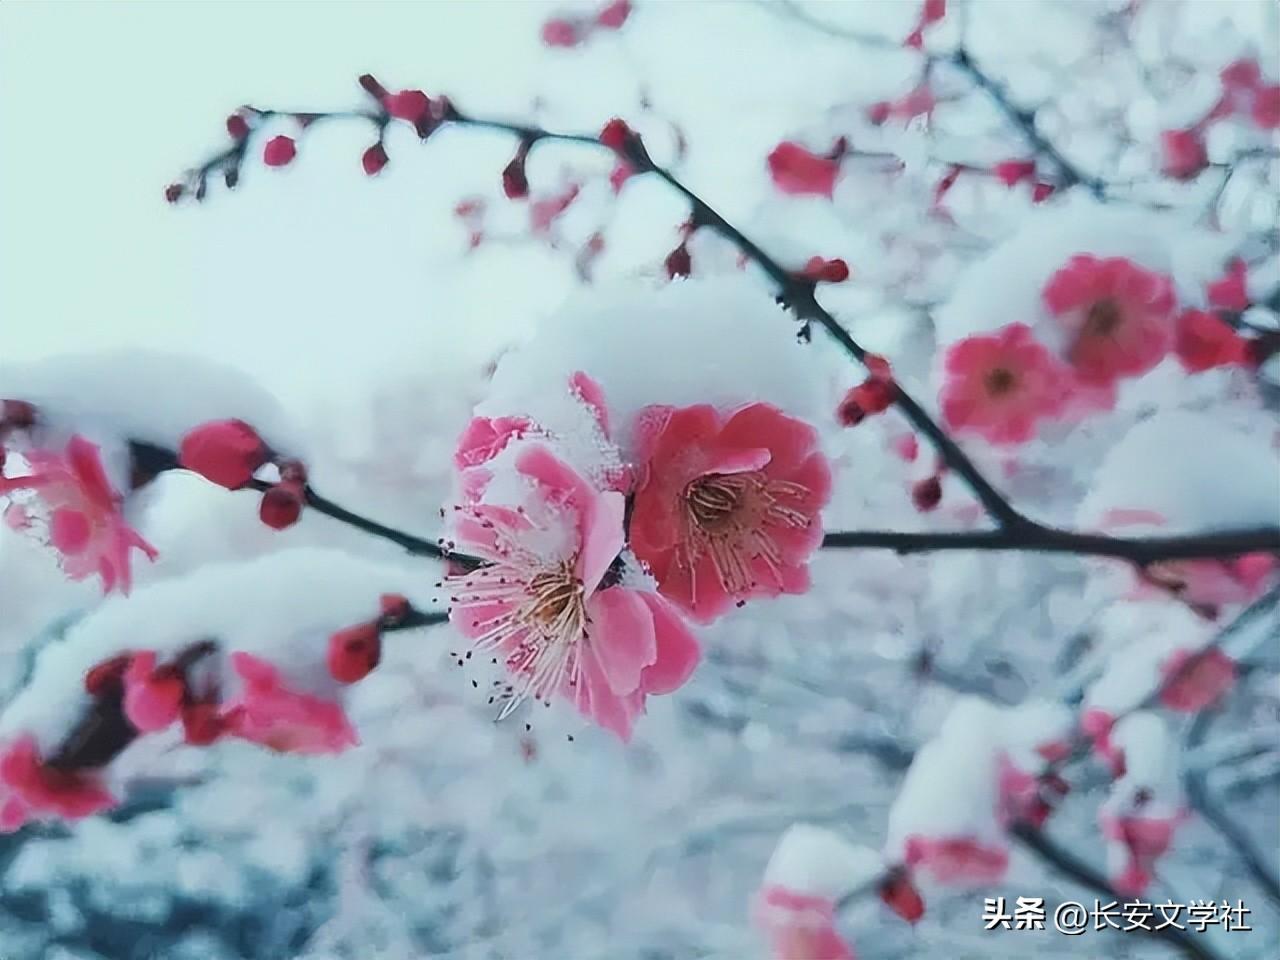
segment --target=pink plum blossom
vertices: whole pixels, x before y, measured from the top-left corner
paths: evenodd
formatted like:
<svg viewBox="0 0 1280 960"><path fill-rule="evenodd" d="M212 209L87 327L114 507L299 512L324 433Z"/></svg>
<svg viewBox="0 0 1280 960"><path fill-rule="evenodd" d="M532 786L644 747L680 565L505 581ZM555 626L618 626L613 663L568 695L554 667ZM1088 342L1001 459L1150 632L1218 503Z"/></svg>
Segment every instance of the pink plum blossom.
<svg viewBox="0 0 1280 960"><path fill-rule="evenodd" d="M1072 258L1050 278L1042 293L1044 303L1066 338L1064 356L1084 384L1110 386L1119 378L1139 376L1155 367L1173 347L1175 296L1169 277L1144 269L1126 258L1099 258L1083 253Z"/></svg>
<svg viewBox="0 0 1280 960"><path fill-rule="evenodd" d="M777 188L783 193L793 195L816 195L832 198L839 169L838 160L819 156L799 144L791 141L785 141L776 146L766 159L770 176Z"/></svg>
<svg viewBox="0 0 1280 960"><path fill-rule="evenodd" d="M1227 323L1214 313L1198 310L1187 310L1179 314L1176 323L1175 353L1180 364L1191 374L1221 367L1243 365L1248 361L1248 342L1243 338Z"/></svg>
<svg viewBox="0 0 1280 960"><path fill-rule="evenodd" d="M1184 649L1177 650L1161 664L1160 670L1163 681L1160 694L1160 702L1169 709L1180 712L1194 713L1211 706L1234 685L1237 677L1236 662L1218 647L1201 652Z"/></svg>
<svg viewBox="0 0 1280 960"><path fill-rule="evenodd" d="M676 609L657 593L620 585L615 572L624 543L624 495L614 490L597 490L542 443L529 441L514 456L514 469L523 481L524 502L509 506L478 502L457 506L456 548L485 562L483 568L446 577L451 599L450 621L481 650L501 656L512 677L500 718L530 697L546 703L557 696L570 700L585 715L626 741L648 695L673 692L687 680L700 657L698 643Z"/></svg>
<svg viewBox="0 0 1280 960"><path fill-rule="evenodd" d="M0 477L0 496L31 490L35 501L13 502L5 512L5 519L12 528L30 530L43 527L43 535L58 554L63 571L70 579L79 580L98 574L105 594L117 588L126 595L133 585L129 553L136 548L153 561L158 553L123 519L123 497L114 490L106 474L98 446L79 436L72 437L63 453L40 449L23 453L31 471L26 477Z"/></svg>
<svg viewBox="0 0 1280 960"><path fill-rule="evenodd" d="M225 705L224 715L227 731L232 735L267 747L278 752L306 754L327 754L338 753L358 744L358 739L339 703L288 688L275 665L250 653L238 651L230 655L231 666L244 684L239 696Z"/></svg>
<svg viewBox="0 0 1280 960"><path fill-rule="evenodd" d="M756 923L769 939L773 960L856 960L853 951L835 928L835 904L830 898L797 892L779 885L765 887L759 894L754 912Z"/></svg>
<svg viewBox="0 0 1280 960"><path fill-rule="evenodd" d="M831 495L831 470L812 427L765 403L753 403L726 415L708 404L683 408L651 407L642 411L637 441L642 465L630 527L634 553L651 568L661 591L701 622L709 622L750 597L806 592L809 585L807 559L823 540L819 513Z"/></svg>
<svg viewBox="0 0 1280 960"><path fill-rule="evenodd" d="M92 771L65 770L49 767L41 757L34 736L21 735L0 750L0 832L13 832L30 820L45 818L78 819L94 815L114 807L117 801Z"/></svg>
<svg viewBox="0 0 1280 960"><path fill-rule="evenodd" d="M1070 373L1044 346L1035 340L1029 327L1015 322L992 335L972 336L950 347L945 360L946 379L940 396L945 423L954 430L979 434L994 444L1021 444L1033 438L1041 421L1059 416L1065 405Z"/></svg>
<svg viewBox="0 0 1280 960"><path fill-rule="evenodd" d="M157 657L153 651L141 651L133 656L123 673L124 693L124 711L127 718L139 732L151 732L165 729L179 718L186 687L179 672L171 668L157 668Z"/></svg>
<svg viewBox="0 0 1280 960"><path fill-rule="evenodd" d="M1123 854L1119 861L1119 868L1112 871L1111 882L1117 892L1128 897L1138 896L1145 891L1153 879L1155 862L1168 850L1177 827L1185 818L1181 812L1166 816L1146 816L1131 814L1116 816L1105 812L1099 816L1103 835L1121 848Z"/></svg>
<svg viewBox="0 0 1280 960"><path fill-rule="evenodd" d="M1132 595L1134 599L1157 596L1172 592L1188 603L1216 612L1220 606L1250 603L1261 595L1271 583L1280 563L1273 555L1259 552L1232 558L1210 558L1158 561L1147 566L1145 573L1140 573ZM1135 527L1158 530L1166 525L1166 518L1157 511L1119 508L1108 511L1103 518L1103 528L1111 531Z"/></svg>
<svg viewBox="0 0 1280 960"><path fill-rule="evenodd" d="M1007 871L1009 862L1008 850L1005 846L983 841L975 837L929 837L913 835L906 838L904 845L904 863L915 872L924 874L940 885L949 886L982 886L1000 882Z"/></svg>

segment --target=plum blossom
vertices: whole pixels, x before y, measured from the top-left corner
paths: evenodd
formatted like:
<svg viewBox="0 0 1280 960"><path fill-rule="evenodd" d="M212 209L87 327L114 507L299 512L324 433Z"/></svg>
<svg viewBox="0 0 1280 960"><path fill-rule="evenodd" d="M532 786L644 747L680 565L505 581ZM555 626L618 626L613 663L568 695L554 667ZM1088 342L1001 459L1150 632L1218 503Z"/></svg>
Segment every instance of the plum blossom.
<svg viewBox="0 0 1280 960"><path fill-rule="evenodd" d="M886 855L907 867L914 876L947 887L984 886L1002 879L1009 865L1008 843L1001 817L1000 775L1005 746L1003 738L1008 721L998 707L971 696L956 703L937 737L917 752L889 816ZM946 791L938 791L939 783L947 783Z"/></svg>
<svg viewBox="0 0 1280 960"><path fill-rule="evenodd" d="M1034 438L1039 421L1059 417L1065 406L1070 372L1041 344L1035 340L1029 327L1015 322L992 335L974 336L957 342L948 350L945 360L946 379L942 390L941 405L945 423L956 431L977 433L995 444L1020 444Z"/></svg>
<svg viewBox="0 0 1280 960"><path fill-rule="evenodd" d="M793 195L816 195L832 198L839 169L838 160L817 155L795 142L785 141L776 146L766 159L770 176L777 188L783 193Z"/></svg>
<svg viewBox="0 0 1280 960"><path fill-rule="evenodd" d="M457 549L485 562L475 571L452 574L444 581L451 597L450 621L480 650L500 656L513 680L506 690L500 720L530 697L547 703L556 695L569 700L585 715L626 741L648 695L673 692L688 679L699 658L699 644L675 608L657 593L622 585L621 579L631 566L624 555L623 495L615 490L598 490L541 442L529 441L508 449L506 471L484 467L480 484L467 484L476 502L456 506L455 541ZM504 482L515 479L514 503L500 503Z"/></svg>
<svg viewBox="0 0 1280 960"><path fill-rule="evenodd" d="M908 867L928 875L937 884L952 886L980 886L999 882L1007 872L1009 859L1007 847L1002 844L994 844L969 836L932 837L914 835L907 838L904 850L904 862Z"/></svg>
<svg viewBox="0 0 1280 960"><path fill-rule="evenodd" d="M1176 744L1164 722L1151 712L1139 711L1117 721L1110 735L1126 757L1125 769L1099 811L1099 824L1108 843L1108 863L1111 881L1116 890L1126 896L1137 896L1144 892L1153 878L1155 863L1170 847L1175 831L1188 817L1181 798Z"/></svg>
<svg viewBox="0 0 1280 960"><path fill-rule="evenodd" d="M151 732L164 729L179 718L185 693L185 685L179 671L172 668L157 668L157 657L153 651L141 651L132 656L123 672L125 716L139 732Z"/></svg>
<svg viewBox="0 0 1280 960"><path fill-rule="evenodd" d="M1051 277L1042 292L1044 305L1056 319L1065 340L1063 355L1083 383L1095 386L1112 386L1118 378L1139 376L1155 367L1173 347L1173 313L1176 298L1169 277L1147 270L1124 257L1102 258L1082 254L1073 257Z"/></svg>
<svg viewBox="0 0 1280 960"><path fill-rule="evenodd" d="M760 892L755 911L756 922L768 937L775 960L855 960L855 954L835 928L835 906L833 901L823 897L798 893L781 886L770 886Z"/></svg>
<svg viewBox="0 0 1280 960"><path fill-rule="evenodd" d="M873 880L884 872L882 861L873 851L851 845L839 834L810 824L796 823L782 834L765 870L761 886L753 905L753 920L770 942L773 957L777 960L853 960L854 952L835 927L836 903L845 895Z"/></svg>
<svg viewBox="0 0 1280 960"><path fill-rule="evenodd" d="M338 753L357 744L358 740L342 708L338 703L292 689L286 685L277 667L264 659L243 651L230 654L230 664L243 683L242 692L224 705L222 716L229 734L280 752L307 754L327 754Z"/></svg>
<svg viewBox="0 0 1280 960"><path fill-rule="evenodd" d="M72 437L63 453L40 448L23 453L31 473L21 477L0 477L0 496L29 490L33 499L12 502L5 512L5 520L12 528L31 531L41 529L43 538L59 555L61 567L70 579L79 580L98 575L106 594L117 588L126 595L132 587L130 552L136 549L154 561L158 554L123 518L123 497L115 491L105 471L98 446L77 435Z"/></svg>
<svg viewBox="0 0 1280 960"><path fill-rule="evenodd" d="M1131 596L1135 599L1159 596L1171 591L1188 603L1216 613L1221 606L1248 603L1256 599L1265 591L1280 563L1268 553L1254 553L1237 557L1220 559L1212 558L1161 561L1148 565L1145 572L1136 574L1138 578ZM1103 529L1135 533L1158 530L1166 526L1166 518L1157 510L1115 508L1106 512L1103 517Z"/></svg>
<svg viewBox="0 0 1280 960"><path fill-rule="evenodd" d="M78 819L94 815L114 807L118 801L101 783L94 772L83 770L63 770L51 766L42 758L34 737L24 733L6 745L0 753L0 832L11 833L30 820L51 817L66 819Z"/></svg>
<svg viewBox="0 0 1280 960"><path fill-rule="evenodd" d="M818 445L817 433L810 425L788 416L769 404L755 403L726 414L707 404L681 408L651 407L642 412L637 433L642 466L630 526L634 553L652 570L661 591L701 622L708 622L751 597L805 592L809 584L807 558L821 544L822 530L819 513L831 495L831 470Z"/></svg>
<svg viewBox="0 0 1280 960"><path fill-rule="evenodd" d="M1194 713L1209 707L1223 696L1235 683L1237 676L1236 661L1217 647L1198 652L1186 649L1178 649L1160 665L1163 681L1160 688L1160 703L1169 709L1180 712Z"/></svg>
<svg viewBox="0 0 1280 960"><path fill-rule="evenodd" d="M1215 313L1198 310L1185 310L1177 317L1176 326L1175 353L1180 364L1191 374L1225 366L1243 365L1248 359L1248 342Z"/></svg>

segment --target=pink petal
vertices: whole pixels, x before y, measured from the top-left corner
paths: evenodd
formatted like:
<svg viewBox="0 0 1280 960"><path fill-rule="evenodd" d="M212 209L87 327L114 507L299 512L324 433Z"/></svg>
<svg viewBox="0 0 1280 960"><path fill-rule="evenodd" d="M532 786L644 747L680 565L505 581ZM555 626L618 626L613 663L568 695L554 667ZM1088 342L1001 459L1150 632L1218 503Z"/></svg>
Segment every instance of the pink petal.
<svg viewBox="0 0 1280 960"><path fill-rule="evenodd" d="M118 499L107 476L102 462L100 448L82 437L74 435L67 445L67 458L83 492L94 505L104 510L114 510Z"/></svg>
<svg viewBox="0 0 1280 960"><path fill-rule="evenodd" d="M717 438L720 445L727 447L765 447L771 452L771 462L779 469L788 469L811 453L818 445L817 431L810 425L787 415L776 407L760 402L743 407L731 415Z"/></svg>
<svg viewBox="0 0 1280 960"><path fill-rule="evenodd" d="M605 401L603 391L598 383L581 371L576 371L570 378L570 388L590 409L604 435L608 438L610 431L610 426L607 407Z"/></svg>
<svg viewBox="0 0 1280 960"><path fill-rule="evenodd" d="M88 547L92 534L92 527L89 519L83 511L67 507L54 509L49 520L50 542L56 550L67 555L76 555L81 553Z"/></svg>
<svg viewBox="0 0 1280 960"><path fill-rule="evenodd" d="M587 595L593 593L625 544L624 518L625 508L625 496L615 491L605 491L598 494L588 493L589 499L582 519L581 535L582 543L576 566L576 573L582 581Z"/></svg>
<svg viewBox="0 0 1280 960"><path fill-rule="evenodd" d="M589 630L589 649L598 663L612 693L622 695L637 691L644 668L654 663L657 657L654 621L648 606L636 591L614 586L595 593L588 604L587 611L591 626Z"/></svg>
<svg viewBox="0 0 1280 960"><path fill-rule="evenodd" d="M639 592L639 596L647 605L653 620L656 645L656 659L643 672L640 685L647 694L670 694L685 683L692 674L700 659L700 644L684 619L672 605L657 593Z"/></svg>

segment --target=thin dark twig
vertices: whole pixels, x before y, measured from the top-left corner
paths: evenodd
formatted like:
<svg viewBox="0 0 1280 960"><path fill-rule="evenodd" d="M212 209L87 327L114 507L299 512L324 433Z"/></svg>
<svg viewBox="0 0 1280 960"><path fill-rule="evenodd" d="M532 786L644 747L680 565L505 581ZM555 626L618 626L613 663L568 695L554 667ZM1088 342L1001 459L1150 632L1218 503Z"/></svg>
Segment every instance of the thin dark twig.
<svg viewBox="0 0 1280 960"><path fill-rule="evenodd" d="M931 441L944 463L965 481L1000 529L973 533L911 534L878 531L829 533L823 545L833 547L877 547L907 552L954 549L1027 550L1091 554L1123 558L1144 565L1161 560L1235 555L1259 550L1280 551L1280 527L1161 538L1125 539L1055 530L1025 517L992 485L958 445L896 380L893 385L895 403L911 423ZM754 261L777 287L777 298L803 321L817 323L854 359L865 364L869 354L816 298L816 283L789 271L667 169L653 161L639 137L629 133L617 151L635 173L655 175L688 201L693 225L714 230ZM440 123L506 132L528 145L552 140L610 150L592 135L555 132L531 125L469 116L446 100ZM316 511L396 543L415 555L440 557L446 554L439 544L399 531L353 513L309 490L308 502ZM308 113L307 117L369 117L361 112L328 114ZM983 73L988 93L1001 92ZM274 111L258 111L261 116L276 116ZM966 59L967 70L978 70Z"/></svg>
<svg viewBox="0 0 1280 960"><path fill-rule="evenodd" d="M1258 848L1252 837L1227 814L1211 795L1202 773L1189 763L1183 771L1184 788L1191 805L1227 842L1235 851L1259 886L1274 903L1280 905L1280 881L1272 871L1271 861ZM1205 739L1214 721L1220 714L1219 710L1211 709L1202 712L1194 719L1187 732L1186 745L1189 750L1198 747Z"/></svg>
<svg viewBox="0 0 1280 960"><path fill-rule="evenodd" d="M944 532L855 531L827 533L822 543L825 548L862 548L887 549L903 554L931 551L966 550L1057 553L1109 557L1126 560L1142 566L1164 561L1218 557L1233 557L1256 552L1280 553L1280 527L1262 527L1192 534L1126 538L1056 529L1029 521L1014 529Z"/></svg>
<svg viewBox="0 0 1280 960"><path fill-rule="evenodd" d="M1009 831L1023 846L1056 871L1105 898L1109 902L1123 903L1127 898L1115 890L1106 879L1091 866L1051 840L1042 832L1026 825L1014 825ZM1167 926L1159 929L1140 928L1136 932L1170 943L1192 960L1219 960L1218 956L1203 939L1175 926Z"/></svg>
<svg viewBox="0 0 1280 960"><path fill-rule="evenodd" d="M965 48L961 47L947 60L963 73L981 90L1017 129L1036 153L1050 160L1057 169L1065 187L1081 185L1097 198L1104 196L1105 187L1102 181L1083 172L1063 154L1061 150L1039 131L1034 112L1020 107L1011 100L1005 88L977 65Z"/></svg>

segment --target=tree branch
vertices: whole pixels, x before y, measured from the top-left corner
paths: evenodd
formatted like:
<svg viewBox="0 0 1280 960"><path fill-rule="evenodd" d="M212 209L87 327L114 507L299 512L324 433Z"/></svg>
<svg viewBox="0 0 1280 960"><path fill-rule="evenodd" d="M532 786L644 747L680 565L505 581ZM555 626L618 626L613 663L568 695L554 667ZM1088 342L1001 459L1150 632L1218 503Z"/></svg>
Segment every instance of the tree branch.
<svg viewBox="0 0 1280 960"><path fill-rule="evenodd" d="M942 461L964 480L999 529L987 532L914 534L876 531L831 533L823 546L885 548L905 553L929 550L974 549L1088 554L1126 559L1142 566L1161 560L1230 556L1257 551L1280 552L1280 527L1218 532L1196 535L1127 539L1058 530L1040 524L1024 516L983 475L962 449L897 381L893 381L894 402L914 427L931 441ZM692 224L714 230L756 263L775 285L778 300L803 321L818 323L850 357L865 365L869 354L816 298L816 282L789 271L668 170L651 159L639 136L629 133L615 152L638 174L651 174L665 183L690 203ZM469 116L448 101L443 101L440 123L506 132L530 146L542 141L556 141L612 150L592 135L556 132L519 123ZM307 504L324 515L395 543L415 555L441 557L447 554L441 545L361 517L307 489ZM1007 99L1003 91L962 52L955 55L956 63L1009 114L1060 167L1072 183L1092 184L1034 129L1034 123ZM384 124L381 115L347 111L303 114L308 118L353 118ZM222 151L192 173L198 178L226 163L229 151ZM259 118L282 115L277 111L254 111ZM250 136L240 141L237 163Z"/></svg>
<svg viewBox="0 0 1280 960"><path fill-rule="evenodd" d="M1223 838L1234 850L1262 890L1275 904L1280 905L1280 882L1272 871L1268 857L1262 853L1247 832L1230 818L1226 811L1216 803L1210 794L1202 772L1193 765L1184 766L1183 779L1185 791L1192 806ZM1203 742L1219 712L1211 709L1202 712L1193 720L1186 734L1186 747L1192 750Z"/></svg>
<svg viewBox="0 0 1280 960"><path fill-rule="evenodd" d="M1201 558L1233 557L1256 552L1280 553L1280 527L1261 527L1196 534L1127 538L1060 530L1025 519L1017 528L979 531L938 532L838 531L827 533L822 545L827 548L860 548L889 549L901 554L958 550L1060 553L1108 557L1130 561L1139 566L1165 561Z"/></svg>
<svg viewBox="0 0 1280 960"><path fill-rule="evenodd" d="M1044 833L1025 825L1014 825L1009 832L1024 848L1037 855L1039 859L1058 873L1093 891L1110 902L1123 903L1127 898L1115 890L1106 879L1089 865L1049 839ZM1175 947L1185 956L1194 960L1219 960L1218 955L1209 947L1204 939L1172 925L1159 929L1141 929L1136 932L1164 941Z"/></svg>

